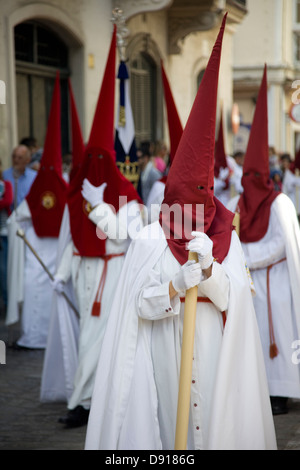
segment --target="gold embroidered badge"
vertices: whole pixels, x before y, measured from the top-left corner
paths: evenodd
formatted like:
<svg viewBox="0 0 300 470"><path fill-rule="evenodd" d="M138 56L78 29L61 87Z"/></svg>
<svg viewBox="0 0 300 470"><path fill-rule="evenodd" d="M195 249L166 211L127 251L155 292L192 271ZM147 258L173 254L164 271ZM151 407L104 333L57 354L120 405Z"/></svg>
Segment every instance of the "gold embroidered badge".
<svg viewBox="0 0 300 470"><path fill-rule="evenodd" d="M41 202L43 207L48 210L52 209L55 206L56 202L56 198L55 194L49 191L47 191L42 195L41 200Z"/></svg>
<svg viewBox="0 0 300 470"><path fill-rule="evenodd" d="M87 215L92 211L92 207L90 203L84 199L83 198L83 202L82 204L83 208L83 212Z"/></svg>

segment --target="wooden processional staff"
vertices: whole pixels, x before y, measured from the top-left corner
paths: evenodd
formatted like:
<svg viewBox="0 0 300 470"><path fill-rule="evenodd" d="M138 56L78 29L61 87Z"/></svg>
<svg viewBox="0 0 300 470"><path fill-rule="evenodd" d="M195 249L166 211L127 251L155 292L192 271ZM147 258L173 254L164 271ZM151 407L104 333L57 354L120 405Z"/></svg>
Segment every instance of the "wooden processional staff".
<svg viewBox="0 0 300 470"><path fill-rule="evenodd" d="M175 450L186 450L187 444L188 427L189 419L192 372L194 342L197 302L198 290L198 286L196 286L186 291L184 314L183 331L180 373L178 398L177 415L175 442ZM197 253L189 252L189 260L194 260L198 263L198 257Z"/></svg>
<svg viewBox="0 0 300 470"><path fill-rule="evenodd" d="M187 446L188 427L190 408L190 399L192 375L192 371L194 348L194 342L196 318L197 301L198 293L198 286L196 286L186 291L183 328L180 374L179 385L176 428L175 441L175 450L186 450ZM233 222L233 224L238 235L239 235L239 214L236 212ZM196 253L190 252L189 255L189 260L194 260L198 263L198 257Z"/></svg>
<svg viewBox="0 0 300 470"><path fill-rule="evenodd" d="M23 239L24 242L28 247L41 265L52 281L54 280L54 277L49 270L37 253L27 239L23 230L19 229L18 229L16 233L16 235ZM74 312L78 319L80 319L80 316L78 311L66 294L65 292L61 292L61 294L65 299L71 308Z"/></svg>

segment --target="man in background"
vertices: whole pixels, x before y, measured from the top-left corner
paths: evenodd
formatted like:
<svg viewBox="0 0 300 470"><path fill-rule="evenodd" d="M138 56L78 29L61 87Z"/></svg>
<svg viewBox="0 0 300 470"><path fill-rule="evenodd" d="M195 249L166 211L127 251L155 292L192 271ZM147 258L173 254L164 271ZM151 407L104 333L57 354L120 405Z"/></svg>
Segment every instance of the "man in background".
<svg viewBox="0 0 300 470"><path fill-rule="evenodd" d="M31 159L30 151L27 146L23 145L19 145L15 147L12 153L12 166L9 168L3 171L3 180L10 181L13 187L14 196L14 200L11 206L11 210L15 210L26 197L37 174L37 172L32 169L28 167Z"/></svg>

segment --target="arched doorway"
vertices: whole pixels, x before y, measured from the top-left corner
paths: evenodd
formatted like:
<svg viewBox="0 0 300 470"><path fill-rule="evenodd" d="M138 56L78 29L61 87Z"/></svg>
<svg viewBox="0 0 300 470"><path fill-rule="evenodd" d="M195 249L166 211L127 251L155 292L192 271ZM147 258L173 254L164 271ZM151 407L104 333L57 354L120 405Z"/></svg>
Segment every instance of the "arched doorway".
<svg viewBox="0 0 300 470"><path fill-rule="evenodd" d="M14 30L17 104L17 122L19 139L30 136L36 138L41 147L44 143L56 72L60 70L62 106L62 153L68 153L70 148L68 98L67 80L70 74L68 47L59 36L46 25L38 21L27 21L15 26Z"/></svg>

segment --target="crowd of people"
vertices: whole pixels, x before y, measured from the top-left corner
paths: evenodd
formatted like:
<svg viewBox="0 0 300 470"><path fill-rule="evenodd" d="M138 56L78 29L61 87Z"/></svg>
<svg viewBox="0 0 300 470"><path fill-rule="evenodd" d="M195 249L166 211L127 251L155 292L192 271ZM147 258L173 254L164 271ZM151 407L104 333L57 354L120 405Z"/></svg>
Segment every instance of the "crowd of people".
<svg viewBox="0 0 300 470"><path fill-rule="evenodd" d="M109 450L234 449L276 449L276 438L272 414L288 413L288 399L300 399L300 368L291 361L291 346L300 335L300 244L297 161L287 154L277 154L268 141L267 70L265 66L247 147L231 156L225 152L222 114L216 138L218 80L223 38L226 21L225 16L185 127L179 130L175 147L169 153L165 143L141 142L136 153L140 176L137 188L118 171L114 156L114 117L116 29L113 35L93 123L88 142L84 146L75 111L72 116L73 150L63 159L61 154L59 88L57 80L43 149L38 149L35 139L25 138L12 152L12 167L3 172L0 186L1 254L1 290L8 325L22 318L22 334L15 346L20 349L44 348L45 352L40 401L66 401L66 415L57 418L66 429L87 425L85 449ZM183 408L187 417L185 426L179 425ZM182 387L182 377L189 382ZM176 208L170 217L170 208Z"/></svg>

